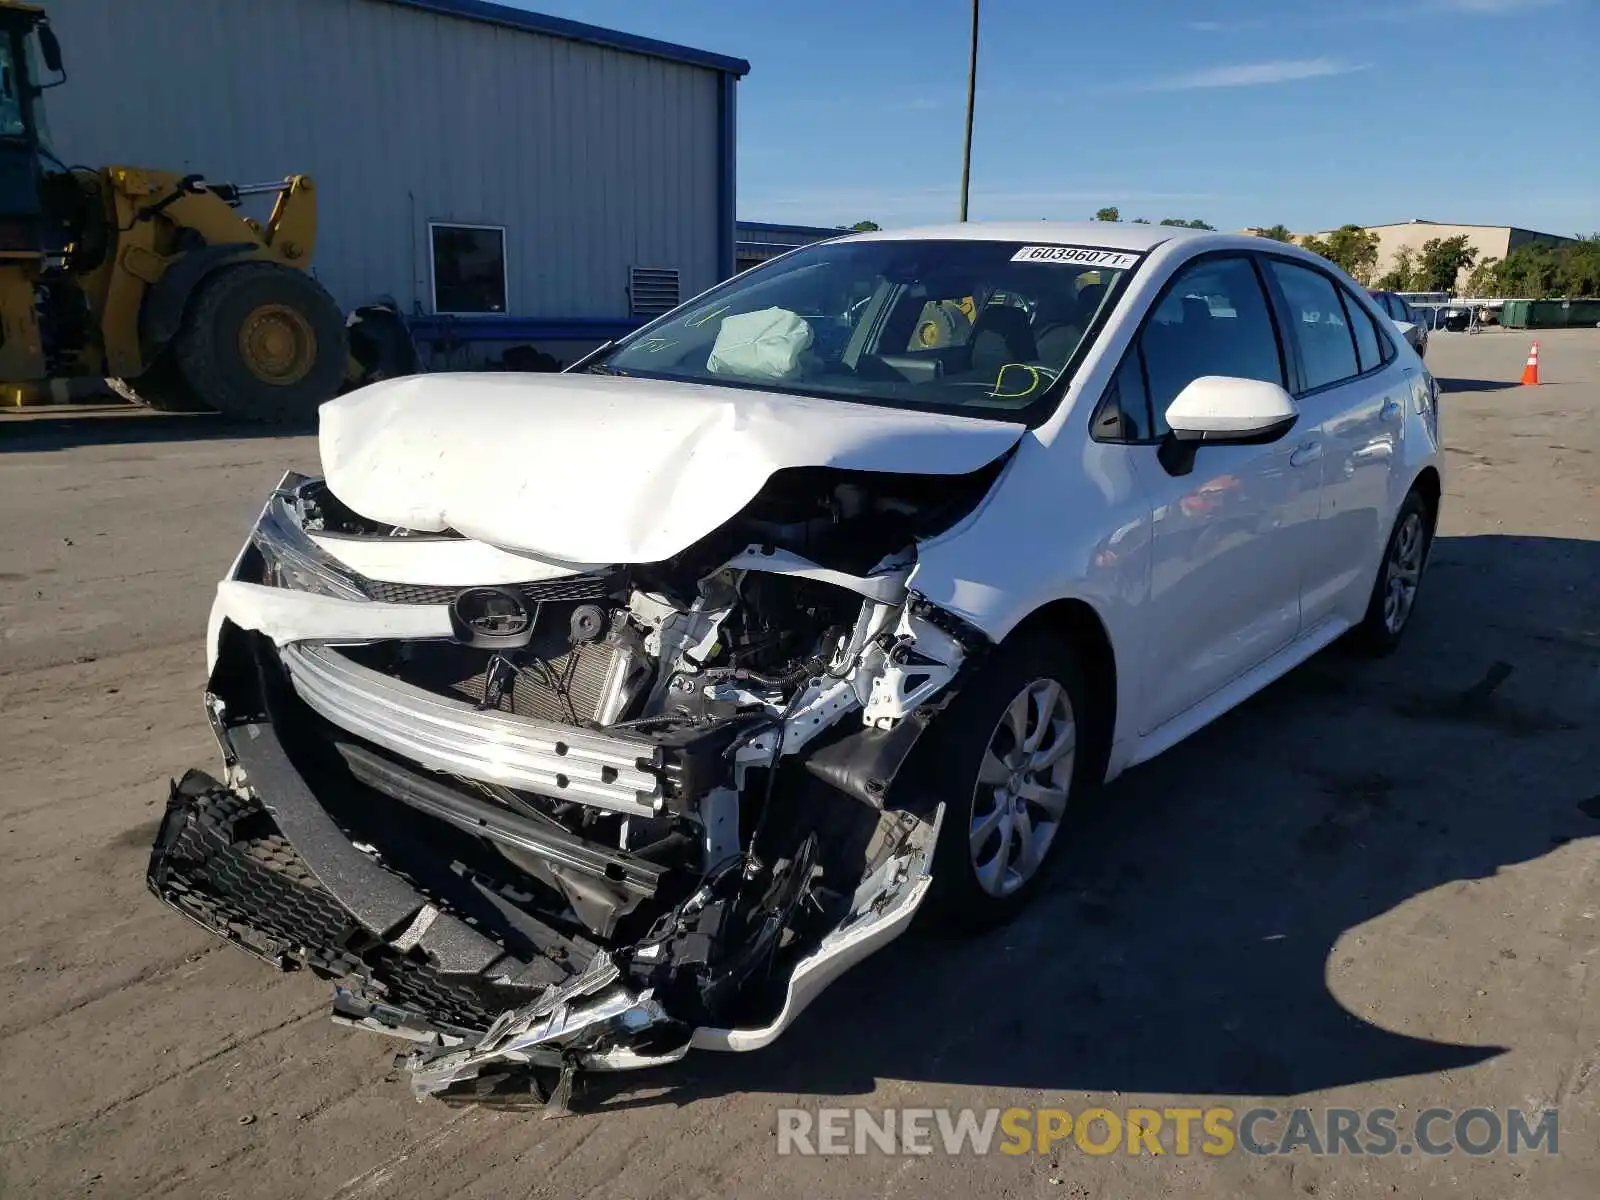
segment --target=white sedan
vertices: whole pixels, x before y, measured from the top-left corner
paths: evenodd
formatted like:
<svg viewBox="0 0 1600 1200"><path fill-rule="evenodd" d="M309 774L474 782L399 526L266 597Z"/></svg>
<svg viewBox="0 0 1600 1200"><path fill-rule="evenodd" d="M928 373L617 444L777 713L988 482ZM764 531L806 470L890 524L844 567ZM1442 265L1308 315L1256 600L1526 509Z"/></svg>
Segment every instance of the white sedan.
<svg viewBox="0 0 1600 1200"><path fill-rule="evenodd" d="M384 381L323 406L320 478L286 475L219 589L212 614L207 707L223 751L220 778L193 771L174 791L151 861L151 887L172 906L281 968L306 967L339 981L335 1011L345 1021L418 1039L412 1079L422 1095L468 1090L523 1073L623 1068L769 1044L839 972L899 934L920 910L969 926L1005 918L1031 895L1092 791L1196 731L1338 638L1389 652L1408 627L1439 512L1441 465L1435 380L1366 291L1321 258L1258 238L1135 225L1026 223L867 233L806 247L728 281L559 375L435 375Z"/></svg>

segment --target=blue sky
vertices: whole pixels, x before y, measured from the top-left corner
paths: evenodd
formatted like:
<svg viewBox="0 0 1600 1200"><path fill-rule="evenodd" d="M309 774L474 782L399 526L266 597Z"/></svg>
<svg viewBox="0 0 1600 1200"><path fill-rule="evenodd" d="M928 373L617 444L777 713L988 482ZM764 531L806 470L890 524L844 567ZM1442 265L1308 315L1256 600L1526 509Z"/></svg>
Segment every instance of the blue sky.
<svg viewBox="0 0 1600 1200"><path fill-rule="evenodd" d="M971 210L973 219L1082 219L1109 203L1129 218L1200 217L1221 228L1282 222L1298 231L1411 219L1519 225L1551 233L1600 232L1600 0L1255 0L1111 0L985 0L982 7ZM745 219L829 225L869 218L887 226L954 219L957 205L970 7L964 0L814 0L792 5L711 0L530 0L525 7L742 57L753 64L739 91L739 215Z"/></svg>

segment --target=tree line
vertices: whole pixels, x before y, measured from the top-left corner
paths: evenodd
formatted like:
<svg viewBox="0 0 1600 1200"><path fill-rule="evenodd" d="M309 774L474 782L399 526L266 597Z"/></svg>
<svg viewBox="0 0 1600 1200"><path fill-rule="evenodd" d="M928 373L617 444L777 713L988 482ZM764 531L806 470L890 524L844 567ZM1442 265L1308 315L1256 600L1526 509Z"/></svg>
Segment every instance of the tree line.
<svg viewBox="0 0 1600 1200"><path fill-rule="evenodd" d="M1480 259L1465 235L1428 239L1418 249L1402 248L1386 271L1378 274L1379 236L1358 225L1348 223L1327 234L1298 237L1282 224L1257 228L1258 236L1304 247L1334 263L1364 286L1396 292L1454 292L1462 271L1470 271L1464 289L1469 296L1483 298L1556 298L1600 295L1600 232L1564 244L1536 241L1510 251L1503 259ZM1158 225L1209 230L1216 228L1200 219L1163 218ZM1095 211L1095 221L1121 222L1119 207L1107 206ZM878 224L864 219L849 228L874 231ZM1139 217L1130 223L1152 224L1147 218Z"/></svg>
<svg viewBox="0 0 1600 1200"><path fill-rule="evenodd" d="M1511 250L1504 259L1488 259L1476 266L1468 278L1467 291L1475 297L1563 298L1600 296L1600 234L1592 234L1570 244L1532 243Z"/></svg>
<svg viewBox="0 0 1600 1200"><path fill-rule="evenodd" d="M1459 271L1473 266L1477 257L1465 235L1429 240L1418 251L1402 250L1394 267L1375 279L1379 253L1379 236L1356 224L1346 224L1326 235L1297 237L1282 223L1258 228L1259 236L1286 243L1297 244L1331 261L1363 285L1398 291L1452 291ZM1206 229L1214 227L1201 221L1163 220L1160 224ZM1116 221L1121 216L1116 208L1110 207L1097 211L1096 220Z"/></svg>
<svg viewBox="0 0 1600 1200"><path fill-rule="evenodd" d="M1204 230L1215 230L1214 226L1198 219L1165 218L1156 223L1161 226L1189 228ZM1098 209L1094 216L1095 221L1110 222L1117 222L1121 220L1120 210L1113 205ZM1132 218L1131 223L1152 224L1147 218Z"/></svg>
<svg viewBox="0 0 1600 1200"><path fill-rule="evenodd" d="M1418 249L1402 248L1385 271L1377 274L1378 236L1355 224L1346 224L1324 236L1296 237L1282 224L1259 229L1260 236L1298 244L1331 261L1362 284L1382 290L1402 292L1455 292L1462 271L1469 271L1463 291L1476 298L1555 298L1600 295L1600 234L1592 234L1569 243L1536 241L1510 251L1503 259L1480 257L1465 235L1428 239Z"/></svg>

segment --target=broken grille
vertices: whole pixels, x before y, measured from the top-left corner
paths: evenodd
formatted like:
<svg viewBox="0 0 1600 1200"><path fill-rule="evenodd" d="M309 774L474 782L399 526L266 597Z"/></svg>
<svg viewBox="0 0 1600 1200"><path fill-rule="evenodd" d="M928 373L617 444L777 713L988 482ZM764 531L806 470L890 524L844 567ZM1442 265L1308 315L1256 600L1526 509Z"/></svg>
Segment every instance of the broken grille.
<svg viewBox="0 0 1600 1200"><path fill-rule="evenodd" d="M483 1030L499 1012L526 1002L547 984L562 979L569 969L541 962L544 973L524 986L486 975L447 975L418 955L404 953L373 936L316 878L258 801L244 799L198 776L174 788L146 881L161 900L232 942L285 971L304 967L323 977L342 980L348 988L377 996L425 1025L460 1031Z"/></svg>

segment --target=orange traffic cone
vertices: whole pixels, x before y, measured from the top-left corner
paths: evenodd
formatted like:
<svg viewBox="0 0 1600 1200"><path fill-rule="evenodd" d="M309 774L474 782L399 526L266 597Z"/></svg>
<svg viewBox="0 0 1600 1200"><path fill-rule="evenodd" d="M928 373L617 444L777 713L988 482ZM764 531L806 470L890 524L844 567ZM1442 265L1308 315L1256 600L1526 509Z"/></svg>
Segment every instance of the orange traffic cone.
<svg viewBox="0 0 1600 1200"><path fill-rule="evenodd" d="M1525 386L1539 385L1538 358L1538 342L1534 340L1521 377L1521 384Z"/></svg>

